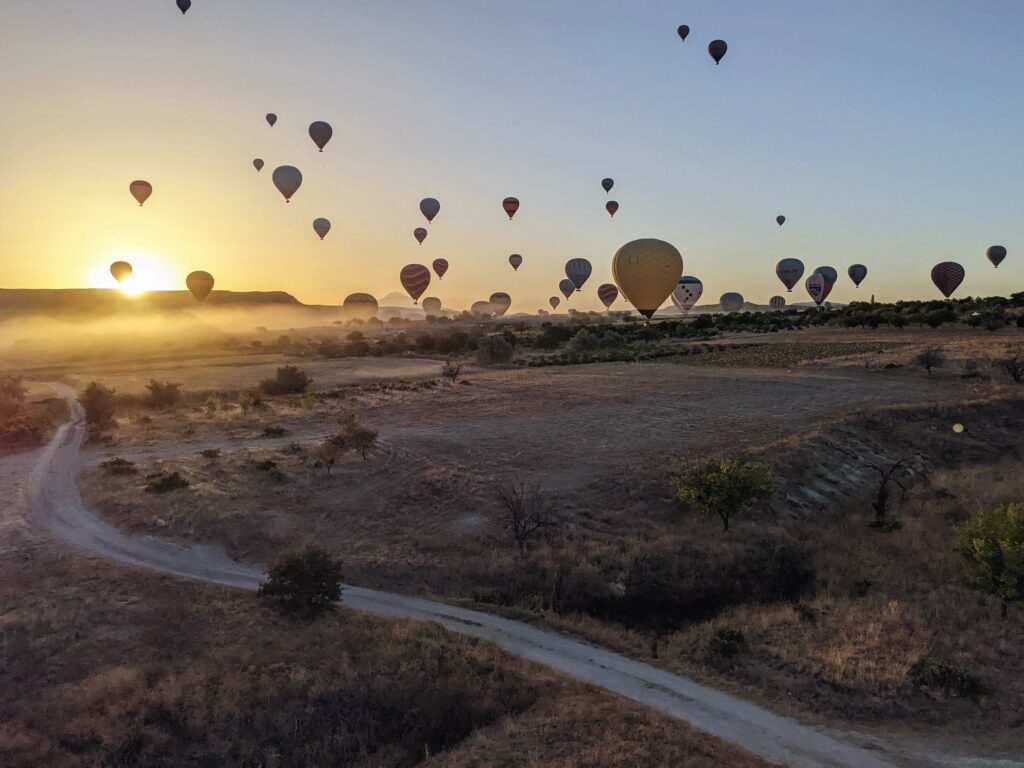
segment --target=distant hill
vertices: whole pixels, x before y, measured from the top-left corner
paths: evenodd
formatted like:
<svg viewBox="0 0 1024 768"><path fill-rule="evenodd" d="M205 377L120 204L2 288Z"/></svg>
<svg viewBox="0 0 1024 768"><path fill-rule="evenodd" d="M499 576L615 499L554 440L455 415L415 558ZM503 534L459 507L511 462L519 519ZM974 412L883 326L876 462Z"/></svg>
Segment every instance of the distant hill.
<svg viewBox="0 0 1024 768"><path fill-rule="evenodd" d="M154 291L131 297L115 289L0 289L0 318L23 316L39 316L56 317L83 316L91 318L124 314L159 313L196 310L200 306L188 291ZM321 308L308 307L286 292L238 292L214 290L202 306L212 308L260 308L307 309L313 311Z"/></svg>

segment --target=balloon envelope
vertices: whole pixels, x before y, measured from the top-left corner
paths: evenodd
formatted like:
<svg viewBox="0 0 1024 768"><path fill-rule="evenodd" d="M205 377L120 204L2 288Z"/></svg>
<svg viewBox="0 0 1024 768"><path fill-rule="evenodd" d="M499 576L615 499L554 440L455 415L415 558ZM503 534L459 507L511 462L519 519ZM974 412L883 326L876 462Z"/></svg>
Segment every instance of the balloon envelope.
<svg viewBox="0 0 1024 768"><path fill-rule="evenodd" d="M420 211L427 221L431 223L438 214L440 210L440 202L434 198L424 198L420 203Z"/></svg>
<svg viewBox="0 0 1024 768"><path fill-rule="evenodd" d="M714 60L717 65L725 55L728 49L727 43L723 40L713 40L708 47L709 54Z"/></svg>
<svg viewBox="0 0 1024 768"><path fill-rule="evenodd" d="M494 314L494 310L489 301L477 301L472 304L470 311L473 316L480 317L487 315Z"/></svg>
<svg viewBox="0 0 1024 768"><path fill-rule="evenodd" d="M606 193L611 191L614 185L614 180L610 178L604 178L601 183L602 187Z"/></svg>
<svg viewBox="0 0 1024 768"><path fill-rule="evenodd" d="M447 260L442 258L433 260L432 265L434 271L440 280L442 278L449 268L449 264Z"/></svg>
<svg viewBox="0 0 1024 768"><path fill-rule="evenodd" d="M509 263L513 268L516 272L523 262L523 257L519 254L511 254L508 259Z"/></svg>
<svg viewBox="0 0 1024 768"><path fill-rule="evenodd" d="M183 15L190 9L191 5L191 0L177 0L177 7L179 8Z"/></svg>
<svg viewBox="0 0 1024 768"><path fill-rule="evenodd" d="M268 124L272 127L275 125L278 119L276 114L272 113L268 113L266 116L266 120Z"/></svg>
<svg viewBox="0 0 1024 768"><path fill-rule="evenodd" d="M786 304L786 298L777 295L770 298L769 304L770 308L774 310L780 310L784 308Z"/></svg>
<svg viewBox="0 0 1024 768"><path fill-rule="evenodd" d="M514 197L508 197L503 200L503 208L510 220L514 217L520 206L520 203L518 199Z"/></svg>
<svg viewBox="0 0 1024 768"><path fill-rule="evenodd" d="M130 191L132 195L141 207L151 195L153 191L153 187L149 182L142 180L136 180L130 183Z"/></svg>
<svg viewBox="0 0 1024 768"><path fill-rule="evenodd" d="M123 283L124 280L132 274L133 270L132 266L128 262L122 261L116 261L110 265L110 274L116 279L118 283Z"/></svg>
<svg viewBox="0 0 1024 768"><path fill-rule="evenodd" d="M592 265L587 259L579 258L568 260L565 267L565 273L567 277L572 283L576 290L580 290L592 273Z"/></svg>
<svg viewBox="0 0 1024 768"><path fill-rule="evenodd" d="M605 207L610 216L614 217L615 213L619 210L619 203L616 201L608 201Z"/></svg>
<svg viewBox="0 0 1024 768"><path fill-rule="evenodd" d="M575 292L576 288L572 280L565 278L560 281L558 286L563 295L568 298Z"/></svg>
<svg viewBox="0 0 1024 768"><path fill-rule="evenodd" d="M333 136L333 129L329 123L322 121L316 121L311 123L308 130L310 137L321 152Z"/></svg>
<svg viewBox="0 0 1024 768"><path fill-rule="evenodd" d="M793 258L786 258L779 261L776 266L776 273L778 277L789 291L798 283L804 273L805 269L804 265L800 260Z"/></svg>
<svg viewBox="0 0 1024 768"><path fill-rule="evenodd" d="M331 222L325 218L316 218L313 223L313 229L322 241L329 232L331 228Z"/></svg>
<svg viewBox="0 0 1024 768"><path fill-rule="evenodd" d="M805 283L805 287L810 297L819 306L826 298L831 289L831 285L821 273L816 272L809 276Z"/></svg>
<svg viewBox="0 0 1024 768"><path fill-rule="evenodd" d="M301 172L296 168L292 166L280 166L273 171L272 179L275 186L285 199L287 203L301 186L303 179Z"/></svg>
<svg viewBox="0 0 1024 768"><path fill-rule="evenodd" d="M848 275L858 288L861 283L866 277L868 273L867 267L861 264L853 264L848 269Z"/></svg>
<svg viewBox="0 0 1024 768"><path fill-rule="evenodd" d="M264 166L264 162L261 158L257 158L253 160L253 165L258 172L261 171Z"/></svg>
<svg viewBox="0 0 1024 768"><path fill-rule="evenodd" d="M440 299L435 297L428 297L423 299L421 306L427 315L438 315L442 309L442 303Z"/></svg>
<svg viewBox="0 0 1024 768"><path fill-rule="evenodd" d="M208 297L212 290L215 282L213 276L207 272L203 271L196 271L189 274L186 279L186 286L192 294L199 302L203 302Z"/></svg>
<svg viewBox="0 0 1024 768"><path fill-rule="evenodd" d="M511 306L512 300L509 294L502 292L491 293L489 298L489 302L493 309L493 313L499 316L503 316Z"/></svg>
<svg viewBox="0 0 1024 768"><path fill-rule="evenodd" d="M421 244L422 244L428 235L428 231L424 228L416 228L413 233L416 240Z"/></svg>
<svg viewBox="0 0 1024 768"><path fill-rule="evenodd" d="M597 291L599 299L607 310L610 306L617 299L619 292L617 288L614 284L602 284Z"/></svg>
<svg viewBox="0 0 1024 768"><path fill-rule="evenodd" d="M549 297L549 303L552 309L557 309L561 301L560 297L555 296Z"/></svg>
<svg viewBox="0 0 1024 768"><path fill-rule="evenodd" d="M932 280L935 285L946 298L950 297L954 291L958 288L965 278L965 270L960 264L953 262L942 262L934 266L931 273Z"/></svg>
<svg viewBox="0 0 1024 768"><path fill-rule="evenodd" d="M720 304L724 312L730 313L740 311L743 307L745 302L744 298L741 294L734 292L727 292L720 297Z"/></svg>
<svg viewBox="0 0 1024 768"><path fill-rule="evenodd" d="M669 296L677 285L683 269L683 257L673 245L661 240L648 238L631 241L620 248L613 257L612 264L613 279L626 299L636 307L645 317L650 318Z"/></svg>
<svg viewBox="0 0 1024 768"><path fill-rule="evenodd" d="M838 271L829 266L821 266L815 269L815 274L821 274L830 285L830 290L832 285L836 284L838 277Z"/></svg>
<svg viewBox="0 0 1024 768"><path fill-rule="evenodd" d="M681 25L677 28L677 32L680 38L684 41L688 36L690 32L690 29L688 25Z"/></svg>
<svg viewBox="0 0 1024 768"><path fill-rule="evenodd" d="M780 227L785 223L786 219L787 218L783 215L778 215L776 218L777 223Z"/></svg>
<svg viewBox="0 0 1024 768"><path fill-rule="evenodd" d="M993 245L987 249L986 254L989 261L997 268L1007 255L1007 249L1000 245Z"/></svg>
<svg viewBox="0 0 1024 768"><path fill-rule="evenodd" d="M681 276L678 281L671 295L672 302L681 312L685 313L689 311L701 297L703 290L702 282L698 278L691 276Z"/></svg>
<svg viewBox="0 0 1024 768"><path fill-rule="evenodd" d="M365 293L353 293L345 298L343 304L343 310L347 319L351 319L368 320L376 317L378 310L378 302L372 295Z"/></svg>
<svg viewBox="0 0 1024 768"><path fill-rule="evenodd" d="M411 264L404 267L400 273L400 281L415 303L427 288L430 282L430 270L425 266L418 264Z"/></svg>

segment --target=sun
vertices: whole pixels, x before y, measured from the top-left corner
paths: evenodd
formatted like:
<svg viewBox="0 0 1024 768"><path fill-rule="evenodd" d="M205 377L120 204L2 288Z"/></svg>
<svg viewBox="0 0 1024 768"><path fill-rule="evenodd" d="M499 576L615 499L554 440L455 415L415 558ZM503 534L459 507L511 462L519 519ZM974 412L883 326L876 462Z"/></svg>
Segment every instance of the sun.
<svg viewBox="0 0 1024 768"><path fill-rule="evenodd" d="M150 291L180 290L184 288L184 278L176 275L173 269L162 256L153 252L135 249L107 252L102 258L89 269L88 286L96 288L118 289L127 296L135 296ZM111 273L110 266L119 261L127 262L132 268L132 272L119 283Z"/></svg>

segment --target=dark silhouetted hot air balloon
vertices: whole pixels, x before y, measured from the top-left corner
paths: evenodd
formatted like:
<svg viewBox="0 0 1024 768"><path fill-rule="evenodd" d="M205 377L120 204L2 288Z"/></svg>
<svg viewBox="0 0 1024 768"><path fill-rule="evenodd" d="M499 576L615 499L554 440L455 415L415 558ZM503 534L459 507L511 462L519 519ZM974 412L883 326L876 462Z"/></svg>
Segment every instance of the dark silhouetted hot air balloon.
<svg viewBox="0 0 1024 768"><path fill-rule="evenodd" d="M868 273L867 267L861 264L853 264L848 269L848 275L858 288L861 283L866 277Z"/></svg>
<svg viewBox="0 0 1024 768"><path fill-rule="evenodd" d="M313 223L313 228L316 234L323 240L329 232L331 228L331 222L325 218L316 218Z"/></svg>
<svg viewBox="0 0 1024 768"><path fill-rule="evenodd" d="M440 210L440 202L434 198L424 198L420 203L420 211L427 221L431 223L438 214Z"/></svg>
<svg viewBox="0 0 1024 768"><path fill-rule="evenodd" d="M931 272L931 277L933 282L943 295L948 299L964 280L965 276L965 270L960 264L953 262L943 262L934 266Z"/></svg>
<svg viewBox="0 0 1024 768"><path fill-rule="evenodd" d="M574 293L576 289L573 281L568 278L565 278L560 281L558 285L559 289L565 298L569 298Z"/></svg>
<svg viewBox="0 0 1024 768"><path fill-rule="evenodd" d="M510 220L514 217L520 206L520 203L518 199L514 197L508 197L503 200L503 208Z"/></svg>
<svg viewBox="0 0 1024 768"><path fill-rule="evenodd" d="M110 274L116 279L119 284L124 282L132 273L133 269L130 263L123 261L116 261L110 265Z"/></svg>
<svg viewBox="0 0 1024 768"><path fill-rule="evenodd" d="M257 158L253 160L253 165L258 172L260 172L264 166L264 162L261 158Z"/></svg>
<svg viewBox="0 0 1024 768"><path fill-rule="evenodd" d="M1007 256L1007 249L1000 245L993 245L987 249L986 254L988 260L992 263L994 267L998 268L1000 264Z"/></svg>
<svg viewBox="0 0 1024 768"><path fill-rule="evenodd" d="M439 279L443 278L444 274L448 271L449 263L446 259L440 258L433 260L432 265L434 271L437 275Z"/></svg>
<svg viewBox="0 0 1024 768"><path fill-rule="evenodd" d="M698 278L691 276L681 276L678 281L670 297L673 303L681 312L686 313L695 305L702 295L703 289L702 283Z"/></svg>
<svg viewBox="0 0 1024 768"><path fill-rule="evenodd" d="M186 276L186 285L188 289L200 304L207 299L213 288L215 283L213 276L209 273L204 271L195 271Z"/></svg>
<svg viewBox="0 0 1024 768"><path fill-rule="evenodd" d="M345 298L343 304L343 308L346 319L350 320L355 319L366 321L376 317L378 312L379 306L377 300L372 295L365 293L353 293Z"/></svg>
<svg viewBox="0 0 1024 768"><path fill-rule="evenodd" d="M511 254L508 259L508 260L514 271L517 271L523 262L523 257L519 254Z"/></svg>
<svg viewBox="0 0 1024 768"><path fill-rule="evenodd" d="M778 215L776 218L777 223L780 227L785 223L786 219L787 218L783 215Z"/></svg>
<svg viewBox="0 0 1024 768"><path fill-rule="evenodd" d="M142 180L136 180L130 183L130 191L133 196L141 207L151 195L153 191L153 187L149 182Z"/></svg>
<svg viewBox="0 0 1024 768"><path fill-rule="evenodd" d="M191 0L177 0L177 6L184 16L190 8L192 4Z"/></svg>
<svg viewBox="0 0 1024 768"><path fill-rule="evenodd" d="M502 292L494 292L489 298L489 302L493 309L493 314L499 316L503 316L511 306L512 300L509 294Z"/></svg>
<svg viewBox="0 0 1024 768"><path fill-rule="evenodd" d="M736 292L727 292L720 297L720 305L723 311L727 313L739 312L744 307L745 300L743 296Z"/></svg>
<svg viewBox="0 0 1024 768"><path fill-rule="evenodd" d="M682 41L685 41L691 31L688 25L680 25L677 29L677 33Z"/></svg>
<svg viewBox="0 0 1024 768"><path fill-rule="evenodd" d="M592 265L587 259L579 258L575 258L570 260L566 263L565 270L566 277L574 284L576 291L580 290L592 273Z"/></svg>
<svg viewBox="0 0 1024 768"><path fill-rule="evenodd" d="M301 186L303 179L301 172L296 168L292 166L280 166L273 171L272 179L275 186L285 199L287 203L295 193Z"/></svg>
<svg viewBox="0 0 1024 768"><path fill-rule="evenodd" d="M607 211L612 218L615 214L619 209L619 203L616 201L608 201L605 206Z"/></svg>
<svg viewBox="0 0 1024 768"><path fill-rule="evenodd" d="M266 116L266 120L268 124L272 127L275 125L278 119L277 115L273 113L268 113Z"/></svg>
<svg viewBox="0 0 1024 768"><path fill-rule="evenodd" d="M321 152L333 136L333 129L329 123L322 121L315 121L310 125L308 130L310 137Z"/></svg>
<svg viewBox="0 0 1024 768"><path fill-rule="evenodd" d="M809 295L819 307L831 290L832 285L820 272L814 272L805 282L805 287Z"/></svg>
<svg viewBox="0 0 1024 768"><path fill-rule="evenodd" d="M829 283L829 292L832 286L834 286L838 278L838 271L829 266L821 266L815 269L815 273L820 274L824 277L827 283Z"/></svg>
<svg viewBox="0 0 1024 768"><path fill-rule="evenodd" d="M635 306L640 313L649 319L670 295L677 285L683 269L683 259L678 250L669 243L656 239L639 239L627 243L618 250L612 260L613 279L626 299Z"/></svg>
<svg viewBox="0 0 1024 768"><path fill-rule="evenodd" d="M562 300L558 296L553 296L549 298L549 303L553 310L556 310Z"/></svg>
<svg viewBox="0 0 1024 768"><path fill-rule="evenodd" d="M617 299L619 292L617 288L614 284L603 284L598 287L597 292L599 299L607 310L611 305Z"/></svg>
<svg viewBox="0 0 1024 768"><path fill-rule="evenodd" d="M428 234L427 229L421 227L415 229L413 233L416 240L422 245Z"/></svg>
<svg viewBox="0 0 1024 768"><path fill-rule="evenodd" d="M784 308L786 304L786 298L777 295L770 298L769 304L770 308L774 310L780 310Z"/></svg>
<svg viewBox="0 0 1024 768"><path fill-rule="evenodd" d="M426 315L431 315L438 316L442 309L442 303L440 299L435 297L428 297L423 299L421 306Z"/></svg>
<svg viewBox="0 0 1024 768"><path fill-rule="evenodd" d="M728 47L727 43L723 40L713 40L708 47L708 52L715 62L717 66L726 54Z"/></svg>
<svg viewBox="0 0 1024 768"><path fill-rule="evenodd" d="M411 264L406 266L401 270L400 277L401 283L413 300L415 304L429 285L430 281L430 270L425 266L418 264Z"/></svg>
<svg viewBox="0 0 1024 768"><path fill-rule="evenodd" d="M489 301L485 301L481 300L473 303L470 309L470 313L475 317L483 317L487 315L495 314L494 309Z"/></svg>
<svg viewBox="0 0 1024 768"><path fill-rule="evenodd" d="M601 183L602 187L606 193L609 193L614 186L614 180L610 178L604 178Z"/></svg>
<svg viewBox="0 0 1024 768"><path fill-rule="evenodd" d="M786 258L779 261L776 266L776 273L781 282L786 286L789 291L796 285L802 276L805 270L803 263L799 260L794 258Z"/></svg>

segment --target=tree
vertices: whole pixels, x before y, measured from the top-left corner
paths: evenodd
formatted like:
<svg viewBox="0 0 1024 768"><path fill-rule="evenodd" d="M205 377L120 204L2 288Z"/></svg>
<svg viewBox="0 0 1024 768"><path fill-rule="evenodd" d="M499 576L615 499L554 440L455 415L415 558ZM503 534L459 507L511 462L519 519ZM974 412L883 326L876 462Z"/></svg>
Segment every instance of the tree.
<svg viewBox="0 0 1024 768"><path fill-rule="evenodd" d="M303 552L289 555L270 569L267 580L259 586L258 596L272 601L284 615L294 619L310 621L332 609L341 599L342 566L340 562L321 549L310 547Z"/></svg>
<svg viewBox="0 0 1024 768"><path fill-rule="evenodd" d="M482 366L486 366L511 363L515 351L511 344L502 336L484 336L478 343L476 357L477 363Z"/></svg>
<svg viewBox="0 0 1024 768"><path fill-rule="evenodd" d="M833 444L833 448L874 471L879 474L879 482L872 505L876 517L870 527L891 530L896 526L892 523L887 522L887 506L890 496L889 483L895 483L906 495L907 491L900 478L912 474L914 461L920 458L919 454L904 455L892 462L887 462L880 464Z"/></svg>
<svg viewBox="0 0 1024 768"><path fill-rule="evenodd" d="M448 358L445 362L442 368L442 376L450 380L450 384L454 384L461 372L462 368L462 361L455 358Z"/></svg>
<svg viewBox="0 0 1024 768"><path fill-rule="evenodd" d="M915 363L926 370L929 376L933 368L941 368L945 362L945 356L941 349L935 348L926 348L919 353L915 359Z"/></svg>
<svg viewBox="0 0 1024 768"><path fill-rule="evenodd" d="M6 374L0 377L0 398L8 399L19 403L24 401L27 393L22 377Z"/></svg>
<svg viewBox="0 0 1024 768"><path fill-rule="evenodd" d="M348 431L346 436L350 447L361 455L364 462L369 454L376 446L378 432L360 425L356 424Z"/></svg>
<svg viewBox="0 0 1024 768"><path fill-rule="evenodd" d="M1024 599L1024 503L1010 503L988 511L977 511L957 532L956 549L965 560L968 570L968 582L974 588L1000 599L1000 613L1002 618L1006 619L1009 603Z"/></svg>
<svg viewBox="0 0 1024 768"><path fill-rule="evenodd" d="M1019 349L1012 357L1004 359L998 362L998 366L1009 376L1014 383L1021 384L1024 380L1024 359L1022 359L1022 353Z"/></svg>
<svg viewBox="0 0 1024 768"><path fill-rule="evenodd" d="M260 382L260 388L263 393L269 396L277 395L298 394L305 392L312 380L309 376L294 366L284 366L277 369L275 377L271 379L265 379Z"/></svg>
<svg viewBox="0 0 1024 768"><path fill-rule="evenodd" d="M103 431L115 425L114 418L116 409L114 396L116 391L94 381L87 386L79 398L79 402L85 410L87 423L89 427L98 431Z"/></svg>
<svg viewBox="0 0 1024 768"><path fill-rule="evenodd" d="M677 475L673 480L678 498L685 503L695 506L706 514L716 516L723 522L723 531L728 531L731 518L736 514L752 507L756 502L769 500L774 490L774 476L770 468L764 465L739 459L722 459L707 463L684 475Z"/></svg>
<svg viewBox="0 0 1024 768"><path fill-rule="evenodd" d="M180 384L168 382L160 382L152 378L151 381L145 386L149 393L145 399L145 403L148 407L155 408L171 408L179 402L181 395Z"/></svg>
<svg viewBox="0 0 1024 768"><path fill-rule="evenodd" d="M320 465L326 468L328 475L338 459L350 449L348 438L344 434L328 435L317 448L314 454Z"/></svg>
<svg viewBox="0 0 1024 768"><path fill-rule="evenodd" d="M524 554L529 540L536 536L539 532L553 524L554 503L549 501L541 492L538 484L515 481L513 483L501 486L498 490L498 498L501 504L497 519L499 525L509 531L518 547L520 554Z"/></svg>

